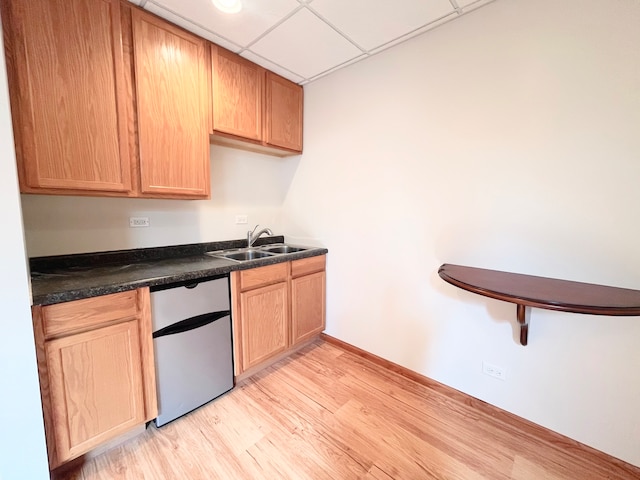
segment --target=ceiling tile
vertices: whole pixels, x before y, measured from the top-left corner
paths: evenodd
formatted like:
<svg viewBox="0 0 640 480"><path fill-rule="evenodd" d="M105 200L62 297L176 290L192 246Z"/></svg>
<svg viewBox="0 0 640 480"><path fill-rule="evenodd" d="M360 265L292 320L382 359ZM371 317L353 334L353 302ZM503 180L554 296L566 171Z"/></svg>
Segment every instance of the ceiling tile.
<svg viewBox="0 0 640 480"><path fill-rule="evenodd" d="M347 0L316 0L309 7L320 14L323 18L366 50L370 50L395 39L407 33L420 28L454 11L452 4L449 0Z"/></svg>
<svg viewBox="0 0 640 480"><path fill-rule="evenodd" d="M239 55L255 63L296 83L300 83L304 81L304 78L291 72L272 62L257 55L249 50L246 50Z"/></svg>
<svg viewBox="0 0 640 480"><path fill-rule="evenodd" d="M269 59L287 69L305 78L309 78L350 60L362 54L360 50L306 8L303 8L251 46L250 50L259 55Z"/></svg>
<svg viewBox="0 0 640 480"><path fill-rule="evenodd" d="M219 11L215 8L210 0L150 0L144 7L150 9L148 4L153 3L172 12L178 12L183 18L190 19L202 28L238 45L245 47L296 9L301 7L297 0L242 0L242 10L236 14L226 14Z"/></svg>

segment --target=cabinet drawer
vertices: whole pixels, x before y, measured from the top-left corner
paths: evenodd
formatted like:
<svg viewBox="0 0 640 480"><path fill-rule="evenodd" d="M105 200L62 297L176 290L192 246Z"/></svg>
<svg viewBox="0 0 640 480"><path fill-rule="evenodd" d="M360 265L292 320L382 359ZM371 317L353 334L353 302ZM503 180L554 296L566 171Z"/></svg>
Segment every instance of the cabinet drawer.
<svg viewBox="0 0 640 480"><path fill-rule="evenodd" d="M291 273L292 277L296 277L324 270L326 263L326 255L321 255L293 261L291 263Z"/></svg>
<svg viewBox="0 0 640 480"><path fill-rule="evenodd" d="M42 308L42 315L45 338L50 338L70 333L89 329L98 325L120 320L135 318L137 314L137 294L136 290L129 291L47 306Z"/></svg>
<svg viewBox="0 0 640 480"><path fill-rule="evenodd" d="M242 291L260 286L282 281L287 281L289 262L284 262L278 264L262 267L247 270L240 272L240 288Z"/></svg>

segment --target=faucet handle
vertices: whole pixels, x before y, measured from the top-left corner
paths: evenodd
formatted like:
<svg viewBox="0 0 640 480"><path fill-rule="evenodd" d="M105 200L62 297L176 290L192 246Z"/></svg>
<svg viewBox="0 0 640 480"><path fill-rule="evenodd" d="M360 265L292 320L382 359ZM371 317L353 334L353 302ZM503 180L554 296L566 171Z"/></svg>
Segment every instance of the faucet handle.
<svg viewBox="0 0 640 480"><path fill-rule="evenodd" d="M247 248L251 248L253 243L255 240L253 237L254 233L258 227L260 225L256 225L252 231L248 231L247 234Z"/></svg>

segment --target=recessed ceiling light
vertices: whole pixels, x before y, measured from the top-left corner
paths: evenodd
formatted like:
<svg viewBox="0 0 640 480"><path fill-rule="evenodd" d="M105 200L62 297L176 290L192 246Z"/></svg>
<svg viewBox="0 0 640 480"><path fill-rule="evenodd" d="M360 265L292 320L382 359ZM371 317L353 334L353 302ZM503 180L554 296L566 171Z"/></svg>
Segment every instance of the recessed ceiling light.
<svg viewBox="0 0 640 480"><path fill-rule="evenodd" d="M239 13L242 7L240 0L211 0L216 8L225 13Z"/></svg>

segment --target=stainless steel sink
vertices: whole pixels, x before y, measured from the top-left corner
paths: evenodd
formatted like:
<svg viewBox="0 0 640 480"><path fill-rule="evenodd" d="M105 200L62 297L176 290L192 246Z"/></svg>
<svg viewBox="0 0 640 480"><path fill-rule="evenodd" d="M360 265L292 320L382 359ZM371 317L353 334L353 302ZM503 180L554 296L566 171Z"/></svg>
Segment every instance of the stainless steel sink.
<svg viewBox="0 0 640 480"><path fill-rule="evenodd" d="M239 249L224 251L214 251L206 252L206 254L211 256L228 259L236 261L246 261L269 257L276 255L273 253L266 252L253 248L251 249Z"/></svg>
<svg viewBox="0 0 640 480"><path fill-rule="evenodd" d="M269 244L263 246L230 250L205 252L206 254L211 256L228 259L239 262L271 257L283 254L299 252L302 251L307 250L307 248L288 245L286 244Z"/></svg>
<svg viewBox="0 0 640 480"><path fill-rule="evenodd" d="M224 253L220 255L224 257L233 260L246 261L251 260L273 256L273 254L267 252L255 250L248 250L234 253Z"/></svg>
<svg viewBox="0 0 640 480"><path fill-rule="evenodd" d="M282 254L293 253L303 251L307 248L298 247L287 245L278 245L276 246L264 246L260 248L265 251L278 254Z"/></svg>

